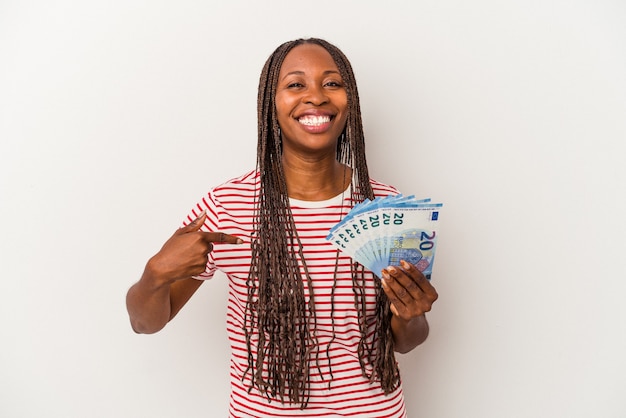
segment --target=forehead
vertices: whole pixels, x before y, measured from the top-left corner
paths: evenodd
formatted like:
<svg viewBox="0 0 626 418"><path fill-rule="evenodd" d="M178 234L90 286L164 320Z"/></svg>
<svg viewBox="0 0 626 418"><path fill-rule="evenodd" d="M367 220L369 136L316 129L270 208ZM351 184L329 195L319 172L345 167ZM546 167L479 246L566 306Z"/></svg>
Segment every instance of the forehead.
<svg viewBox="0 0 626 418"><path fill-rule="evenodd" d="M307 70L338 71L338 68L329 52L321 46L316 44L302 44L293 48L286 56L282 64L280 72L281 75L296 71L303 72L307 72Z"/></svg>

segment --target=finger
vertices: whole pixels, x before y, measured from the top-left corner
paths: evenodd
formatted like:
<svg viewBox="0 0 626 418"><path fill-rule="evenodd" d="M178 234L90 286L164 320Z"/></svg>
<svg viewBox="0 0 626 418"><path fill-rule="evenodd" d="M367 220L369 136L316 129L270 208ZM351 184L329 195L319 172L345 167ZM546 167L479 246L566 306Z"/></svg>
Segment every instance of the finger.
<svg viewBox="0 0 626 418"><path fill-rule="evenodd" d="M400 284L390 273L391 267L390 268L382 270L382 285L388 298L392 304L396 306L396 308L402 309L411 301L408 299L412 299L409 294L405 287Z"/></svg>
<svg viewBox="0 0 626 418"><path fill-rule="evenodd" d="M211 243L221 243L236 244L240 244L244 242L238 237L220 232L202 232L202 235L205 241Z"/></svg>
<svg viewBox="0 0 626 418"><path fill-rule="evenodd" d="M415 277L415 274L421 274L418 270L408 272L403 269L393 266L391 266L386 269L393 280L397 285L396 292L399 296L404 298L406 295L413 294L417 294L421 293L422 289L418 284L417 277Z"/></svg>
<svg viewBox="0 0 626 418"><path fill-rule="evenodd" d="M409 319L421 315L426 312L430 311L432 304L437 298L437 294L433 287L433 293L426 293L410 278L404 270L390 266L389 268L381 270L383 278L382 283L383 288L391 304L391 310L393 314L404 319ZM404 281L404 278L408 280L414 285L406 287L400 283L400 280ZM390 274L393 270L394 275Z"/></svg>
<svg viewBox="0 0 626 418"><path fill-rule="evenodd" d="M409 311L409 307L396 293L392 286L395 288L398 284L394 285L395 281L389 274L387 270L383 268L382 273L382 280L381 280L383 289L390 303L390 309L393 315L400 317L406 317Z"/></svg>
<svg viewBox="0 0 626 418"><path fill-rule="evenodd" d="M416 287L418 287L423 290L422 286L429 282L428 281L420 270L416 268L413 264L409 263L404 260L400 261L401 266L402 274L396 274L393 276L398 278L398 279L407 289L412 290Z"/></svg>
<svg viewBox="0 0 626 418"><path fill-rule="evenodd" d="M203 225L206 219L206 211L202 211L198 217L192 221L187 225L183 227L178 229L177 232L179 234L198 231Z"/></svg>
<svg viewBox="0 0 626 418"><path fill-rule="evenodd" d="M404 271L410 276L413 281L424 293L429 294L436 294L436 291L434 287L424 274L412 264L404 260L401 260L401 265ZM408 290L410 290L411 286L410 284Z"/></svg>
<svg viewBox="0 0 626 418"><path fill-rule="evenodd" d="M394 304L392 302L390 305L390 309L395 316L399 316L400 314L398 310Z"/></svg>
<svg viewBox="0 0 626 418"><path fill-rule="evenodd" d="M405 260L401 260L401 263L403 274L396 274L395 278L397 278L409 292L411 296L420 307L421 310L425 312L429 311L432 305L438 298L438 294L436 290L429 280L425 276L415 265L409 263ZM405 279L410 280L410 284L406 285Z"/></svg>

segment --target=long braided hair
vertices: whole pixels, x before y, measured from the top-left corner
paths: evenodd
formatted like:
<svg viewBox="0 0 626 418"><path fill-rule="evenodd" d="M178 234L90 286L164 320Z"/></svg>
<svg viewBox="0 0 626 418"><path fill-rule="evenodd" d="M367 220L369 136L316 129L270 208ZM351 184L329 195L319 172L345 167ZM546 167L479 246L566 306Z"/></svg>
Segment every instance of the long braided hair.
<svg viewBox="0 0 626 418"><path fill-rule="evenodd" d="M310 38L291 41L279 46L266 61L261 74L258 93L258 143L257 166L260 177L260 190L256 199L255 234L252 238L252 262L247 283L248 293L244 331L248 353L248 367L246 374L251 373L251 391L254 386L269 398L279 397L282 402L288 401L304 408L309 400L309 371L318 364L320 352L315 333L316 323L313 288L290 207L282 161L282 142L275 106L276 87L280 70L286 55L296 46L306 43L318 44L329 52L337 66L345 86L348 100L348 114L346 125L337 145L337 161L352 167L351 202L361 202L366 198L373 199L373 192L370 182L365 155L364 138L356 80L348 59L337 47L321 39ZM394 353L389 302L381 288L379 280L375 280L376 292L376 309L375 338L367 340L368 324L366 320L365 290L366 284L364 267L353 261L351 270L355 300L354 304L358 314L361 336L358 352L363 374L372 381L378 380L386 394L394 390L399 386L399 373ZM252 338L257 338L256 358L253 354ZM308 287L309 302L305 299L304 285ZM335 278L332 293L334 297L337 267L335 267ZM306 277L304 281L301 272L301 264Z"/></svg>

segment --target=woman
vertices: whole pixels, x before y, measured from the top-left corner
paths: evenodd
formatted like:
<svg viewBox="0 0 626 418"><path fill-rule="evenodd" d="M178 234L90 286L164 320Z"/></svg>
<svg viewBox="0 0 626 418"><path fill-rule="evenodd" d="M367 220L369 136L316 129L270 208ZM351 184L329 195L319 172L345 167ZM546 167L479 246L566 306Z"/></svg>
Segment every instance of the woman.
<svg viewBox="0 0 626 418"><path fill-rule="evenodd" d="M231 395L229 411L232 417L316 416L406 417L405 405L394 351L406 353L427 339L428 325L424 316L438 296L434 288L414 266L403 261L402 267L390 267L374 274L336 250L324 239L330 228L344 217L354 204L368 198L398 193L394 188L370 179L367 169L357 87L349 61L338 48L320 39L301 39L280 45L266 62L261 75L258 97L258 159L256 169L209 191L188 217L188 224L178 230L148 262L141 278L128 292L127 305L134 331L141 333L159 332L177 313L200 286L220 268L230 278L227 327L231 349Z"/></svg>

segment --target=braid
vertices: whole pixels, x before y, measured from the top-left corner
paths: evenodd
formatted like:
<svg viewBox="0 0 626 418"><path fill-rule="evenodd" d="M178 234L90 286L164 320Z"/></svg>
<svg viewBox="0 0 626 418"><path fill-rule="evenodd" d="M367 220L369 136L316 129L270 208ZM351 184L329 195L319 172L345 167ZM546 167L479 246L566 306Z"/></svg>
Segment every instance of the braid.
<svg viewBox="0 0 626 418"><path fill-rule="evenodd" d="M302 247L291 211L282 162L282 142L275 107L275 98L279 72L285 57L292 48L304 43L318 44L328 51L337 65L345 86L348 98L348 116L345 129L337 144L337 161L352 167L352 202L360 202L367 198L374 199L366 162L364 138L356 80L349 61L337 47L323 40L312 38L287 42L278 47L265 63L261 74L258 93L258 133L257 166L260 177L260 191L256 197L255 234L252 238L252 261L247 283L248 293L244 331L248 352L248 367L245 374L251 373L251 391L254 386L268 397L277 397L305 407L309 399L309 375L312 350L315 350L315 363L319 369L319 346L315 332L317 322L314 299L313 284L304 259ZM354 261L352 268L353 288L361 332L361 340L358 350L362 371L372 381L379 380L386 394L399 386L399 373L394 354L389 302L376 279L376 314L375 337L369 345L364 295L366 286L364 267ZM252 355L252 340L258 337L256 359ZM301 267L304 271L309 300L305 296ZM367 373L366 364L373 365L373 372ZM333 293L336 282L336 269Z"/></svg>

